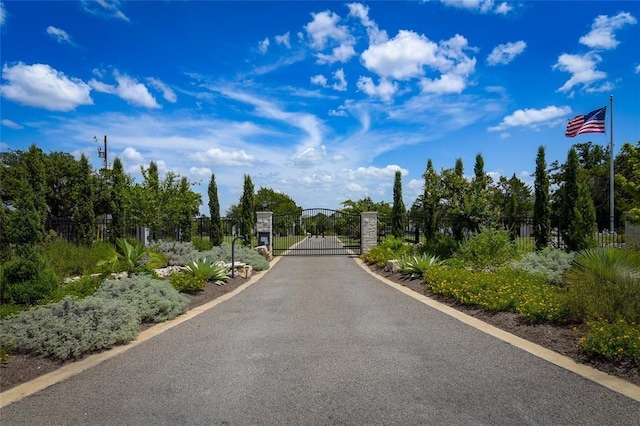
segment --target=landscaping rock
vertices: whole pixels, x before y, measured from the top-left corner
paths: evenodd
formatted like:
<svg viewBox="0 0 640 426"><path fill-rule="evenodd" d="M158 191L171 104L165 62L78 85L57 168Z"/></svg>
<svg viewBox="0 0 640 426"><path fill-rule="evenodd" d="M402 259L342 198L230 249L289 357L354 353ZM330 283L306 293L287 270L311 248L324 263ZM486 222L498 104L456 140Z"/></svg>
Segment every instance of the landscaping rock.
<svg viewBox="0 0 640 426"><path fill-rule="evenodd" d="M402 271L399 265L398 260L388 260L386 265L384 268L385 273L386 272L395 273Z"/></svg>
<svg viewBox="0 0 640 426"><path fill-rule="evenodd" d="M264 257L267 261L271 261L273 257L272 258L272 253L269 251L267 246L263 245L259 246L254 247L254 250L259 254Z"/></svg>

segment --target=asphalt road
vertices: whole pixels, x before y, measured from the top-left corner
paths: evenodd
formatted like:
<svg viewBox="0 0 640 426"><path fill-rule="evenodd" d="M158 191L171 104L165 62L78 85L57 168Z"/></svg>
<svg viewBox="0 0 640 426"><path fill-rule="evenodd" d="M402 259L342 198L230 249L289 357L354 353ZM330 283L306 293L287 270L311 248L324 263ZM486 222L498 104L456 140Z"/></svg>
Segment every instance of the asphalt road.
<svg viewBox="0 0 640 426"><path fill-rule="evenodd" d="M640 425L639 403L490 336L417 301L374 279L347 256L284 258L252 286L231 299L91 369L1 409L1 425L270 425L523 425Z"/></svg>

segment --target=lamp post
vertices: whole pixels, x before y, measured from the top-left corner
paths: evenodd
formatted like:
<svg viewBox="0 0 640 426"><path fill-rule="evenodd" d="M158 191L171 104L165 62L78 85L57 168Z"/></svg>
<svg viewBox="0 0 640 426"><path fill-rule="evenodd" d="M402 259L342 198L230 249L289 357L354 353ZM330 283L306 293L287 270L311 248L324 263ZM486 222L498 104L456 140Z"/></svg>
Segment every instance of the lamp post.
<svg viewBox="0 0 640 426"><path fill-rule="evenodd" d="M98 150L99 158L103 158L104 160L104 169L106 170L108 167L107 143L107 135L104 136L103 144L104 142L104 146L103 150L100 146L98 146ZM99 144L100 143L97 137L95 135L93 138L94 142L98 143Z"/></svg>

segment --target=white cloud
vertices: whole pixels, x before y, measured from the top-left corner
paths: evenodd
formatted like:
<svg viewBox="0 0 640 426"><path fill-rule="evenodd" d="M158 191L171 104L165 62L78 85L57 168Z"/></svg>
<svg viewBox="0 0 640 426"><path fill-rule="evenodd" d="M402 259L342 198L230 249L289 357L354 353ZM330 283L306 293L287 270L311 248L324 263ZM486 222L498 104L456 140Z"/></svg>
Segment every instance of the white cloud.
<svg viewBox="0 0 640 426"><path fill-rule="evenodd" d="M160 80L152 77L148 77L147 80L151 86L155 89L163 93L163 98L169 102L173 103L177 102L177 97L174 91L163 82Z"/></svg>
<svg viewBox="0 0 640 426"><path fill-rule="evenodd" d="M265 54L267 53L270 42L269 38L268 37L263 40L259 42L259 49L260 53Z"/></svg>
<svg viewBox="0 0 640 426"><path fill-rule="evenodd" d="M638 64L635 68L635 72L638 73L640 73L640 64Z"/></svg>
<svg viewBox="0 0 640 426"><path fill-rule="evenodd" d="M81 2L83 7L86 12L99 16L118 19L129 22L129 18L120 10L121 0L82 0Z"/></svg>
<svg viewBox="0 0 640 426"><path fill-rule="evenodd" d="M566 106L561 107L553 106L549 106L542 109L526 109L518 110L504 118L498 126L490 127L488 131L502 131L512 127L523 127L536 128L541 125L554 126L565 120L567 115L571 112L571 108Z"/></svg>
<svg viewBox="0 0 640 426"><path fill-rule="evenodd" d="M509 12L512 8L505 1L495 8L494 7L494 0L440 0L443 4L455 7L472 11L476 11L482 13L487 13L491 12L499 14L505 14Z"/></svg>
<svg viewBox="0 0 640 426"><path fill-rule="evenodd" d="M140 164L144 163L144 159L142 155L135 148L131 147L126 147L123 151L121 155L121 159L125 162L129 164L129 163Z"/></svg>
<svg viewBox="0 0 640 426"><path fill-rule="evenodd" d="M189 170L189 175L196 178L201 179L199 180L206 179L210 179L212 174L212 170L210 168L206 167L199 168L197 167L191 167Z"/></svg>
<svg viewBox="0 0 640 426"><path fill-rule="evenodd" d="M499 14L505 15L514 9L506 2L504 2L495 8L494 13Z"/></svg>
<svg viewBox="0 0 640 426"><path fill-rule="evenodd" d="M632 25L637 23L636 18L627 12L620 12L612 17L605 15L600 15L596 17L591 27L591 31L587 35L583 36L579 39L580 43L595 49L613 49L617 47L620 42L615 38L614 31L622 28L626 25Z"/></svg>
<svg viewBox="0 0 640 426"><path fill-rule="evenodd" d="M333 76L336 81L332 86L333 89L337 91L346 91L347 89L347 85L348 85L346 80L344 70L341 68L334 72Z"/></svg>
<svg viewBox="0 0 640 426"><path fill-rule="evenodd" d="M318 64L332 64L336 62L346 63L356 54L355 50L350 43L344 43L332 49L331 54L326 54L320 53L316 54Z"/></svg>
<svg viewBox="0 0 640 426"><path fill-rule="evenodd" d="M318 164L324 161L327 155L325 146L322 145L318 147L302 147L297 150L292 159L293 165L300 167L306 167Z"/></svg>
<svg viewBox="0 0 640 426"><path fill-rule="evenodd" d="M20 104L48 109L54 111L70 111L81 105L92 105L93 101L90 96L91 87L78 78L69 78L63 73L56 70L45 64L38 64L28 65L20 62L13 66L3 65L2 78L9 83L0 86L0 92L4 97Z"/></svg>
<svg viewBox="0 0 640 426"><path fill-rule="evenodd" d="M599 80L606 78L607 74L604 72L596 70L597 65L602 61L600 56L592 52L589 52L583 55L563 54L558 58L558 62L553 67L553 69L558 69L572 74L570 79L563 84L558 90L560 92L566 92L572 89L574 86L582 84L586 87Z"/></svg>
<svg viewBox="0 0 640 426"><path fill-rule="evenodd" d="M277 43L285 46L289 49L291 48L290 37L290 33L288 32L286 33L281 35L277 35L274 37L276 42Z"/></svg>
<svg viewBox="0 0 640 426"><path fill-rule="evenodd" d="M209 164L213 166L250 166L255 160L255 156L248 154L243 150L225 151L219 148L212 148L204 152L199 152L194 154L190 154L189 157L194 160L204 164Z"/></svg>
<svg viewBox="0 0 640 426"><path fill-rule="evenodd" d="M19 130L24 128L23 126L16 123L11 120L7 119L2 119L1 122L2 125L13 129Z"/></svg>
<svg viewBox="0 0 640 426"><path fill-rule="evenodd" d="M326 87L328 82L326 77L322 75L319 74L319 75L312 76L310 80L312 84L319 85L323 87Z"/></svg>
<svg viewBox="0 0 640 426"><path fill-rule="evenodd" d="M358 89L363 92L372 97L378 97L385 102L389 102L398 90L397 84L384 78L380 78L380 84L376 85L370 77L360 77L357 83Z"/></svg>
<svg viewBox="0 0 640 426"><path fill-rule="evenodd" d="M466 86L464 78L455 74L443 74L440 78L434 79L430 79L426 78L421 80L420 83L421 89L423 93L429 93L444 94L455 93L460 94Z"/></svg>
<svg viewBox="0 0 640 426"><path fill-rule="evenodd" d="M133 105L149 108L160 108L160 106L155 99L149 92L145 85L126 75L122 75L115 71L114 74L117 84L116 86L103 83L93 79L89 81L90 86L97 91L110 94L113 94Z"/></svg>
<svg viewBox="0 0 640 426"><path fill-rule="evenodd" d="M46 28L46 32L60 44L67 43L71 45L75 45L66 31L52 26Z"/></svg>
<svg viewBox="0 0 640 426"><path fill-rule="evenodd" d="M524 51L526 47L526 43L521 40L514 43L509 42L509 43L499 45L494 48L487 58L487 62L491 65L503 65L507 64L513 60L516 56L520 54Z"/></svg>
<svg viewBox="0 0 640 426"><path fill-rule="evenodd" d="M366 28L369 39L369 43L373 45L386 42L388 38L386 31L380 30L375 22L369 18L368 14L369 12L369 7L359 3L351 3L347 5L349 9L349 15L359 19L362 25Z"/></svg>
<svg viewBox="0 0 640 426"><path fill-rule="evenodd" d="M311 40L311 46L315 49L320 50L324 50L329 40L333 40L341 44L351 38L347 28L346 27L337 25L338 21L340 20L340 16L331 11L326 11L318 13L312 13L313 20L304 27Z"/></svg>

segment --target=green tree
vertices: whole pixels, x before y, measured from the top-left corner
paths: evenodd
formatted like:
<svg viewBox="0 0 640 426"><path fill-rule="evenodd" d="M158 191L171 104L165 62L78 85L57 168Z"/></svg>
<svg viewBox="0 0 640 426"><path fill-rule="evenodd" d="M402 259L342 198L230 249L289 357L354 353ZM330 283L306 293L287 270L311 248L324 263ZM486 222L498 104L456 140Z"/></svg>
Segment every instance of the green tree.
<svg viewBox="0 0 640 426"><path fill-rule="evenodd" d="M273 212L273 231L275 235L301 234L300 224L298 218L302 208L298 206L292 198L286 194L272 190L274 189L261 187L258 191L255 198L255 204L258 208Z"/></svg>
<svg viewBox="0 0 640 426"><path fill-rule="evenodd" d="M84 245L91 245L95 236L94 194L94 185L91 165L90 165L87 157L83 153L78 164L77 180L74 185L73 194L75 201L75 205L73 209L71 218L75 231L75 239L77 243Z"/></svg>
<svg viewBox="0 0 640 426"><path fill-rule="evenodd" d="M465 230L473 231L469 218L467 208L467 199L469 188L469 184L464 177L464 172L462 160L458 157L454 169L446 169L441 172L443 191L443 212L445 216L450 222L449 224L452 230L453 236L456 241L461 242L464 237Z"/></svg>
<svg viewBox="0 0 640 426"><path fill-rule="evenodd" d="M220 209L217 186L215 179L215 174L212 173L208 187L208 194L209 200L208 204L209 208L211 224L210 238L212 246L218 246L222 244L223 240L223 236L222 221L220 213Z"/></svg>
<svg viewBox="0 0 640 426"><path fill-rule="evenodd" d="M569 152L564 172L564 182L561 195L561 206L560 227L562 231L563 239L568 250L573 251L583 250L589 246L589 238L593 238L593 234L596 230L595 219L595 209L589 193L588 187L584 179L584 173L581 169L576 149L572 147Z"/></svg>
<svg viewBox="0 0 640 426"><path fill-rule="evenodd" d="M615 165L615 198L617 210L627 213L627 218L634 223L640 223L640 140L635 147L630 143L626 143L622 146L619 154L616 158Z"/></svg>
<svg viewBox="0 0 640 426"><path fill-rule="evenodd" d="M255 200L254 187L250 175L244 174L244 180L243 193L239 202L241 219L239 226L240 235L245 235L251 237L255 223Z"/></svg>
<svg viewBox="0 0 640 426"><path fill-rule="evenodd" d="M127 200L128 191L132 180L124 173L123 164L118 156L114 160L112 169L110 172L110 179L111 183L110 192L110 203L111 225L109 231L109 238L112 243L115 243L117 239L125 236L127 223L126 220L126 213L128 205Z"/></svg>
<svg viewBox="0 0 640 426"><path fill-rule="evenodd" d="M533 234L535 241L536 250L542 250L548 246L550 239L550 232L551 228L550 221L550 186L545 157L545 148L540 146L537 153L534 186L535 198L533 220Z"/></svg>
<svg viewBox="0 0 640 426"><path fill-rule="evenodd" d="M439 213L440 203L442 195L442 183L440 177L433 167L432 161L430 158L427 162L427 169L423 175L424 181L424 187L422 204L424 213L424 233L427 240L428 241L434 238L438 230Z"/></svg>
<svg viewBox="0 0 640 426"><path fill-rule="evenodd" d="M392 235L397 238L400 238L404 236L404 226L406 211L402 196L402 175L400 170L395 171L395 177L393 191L392 223Z"/></svg>

